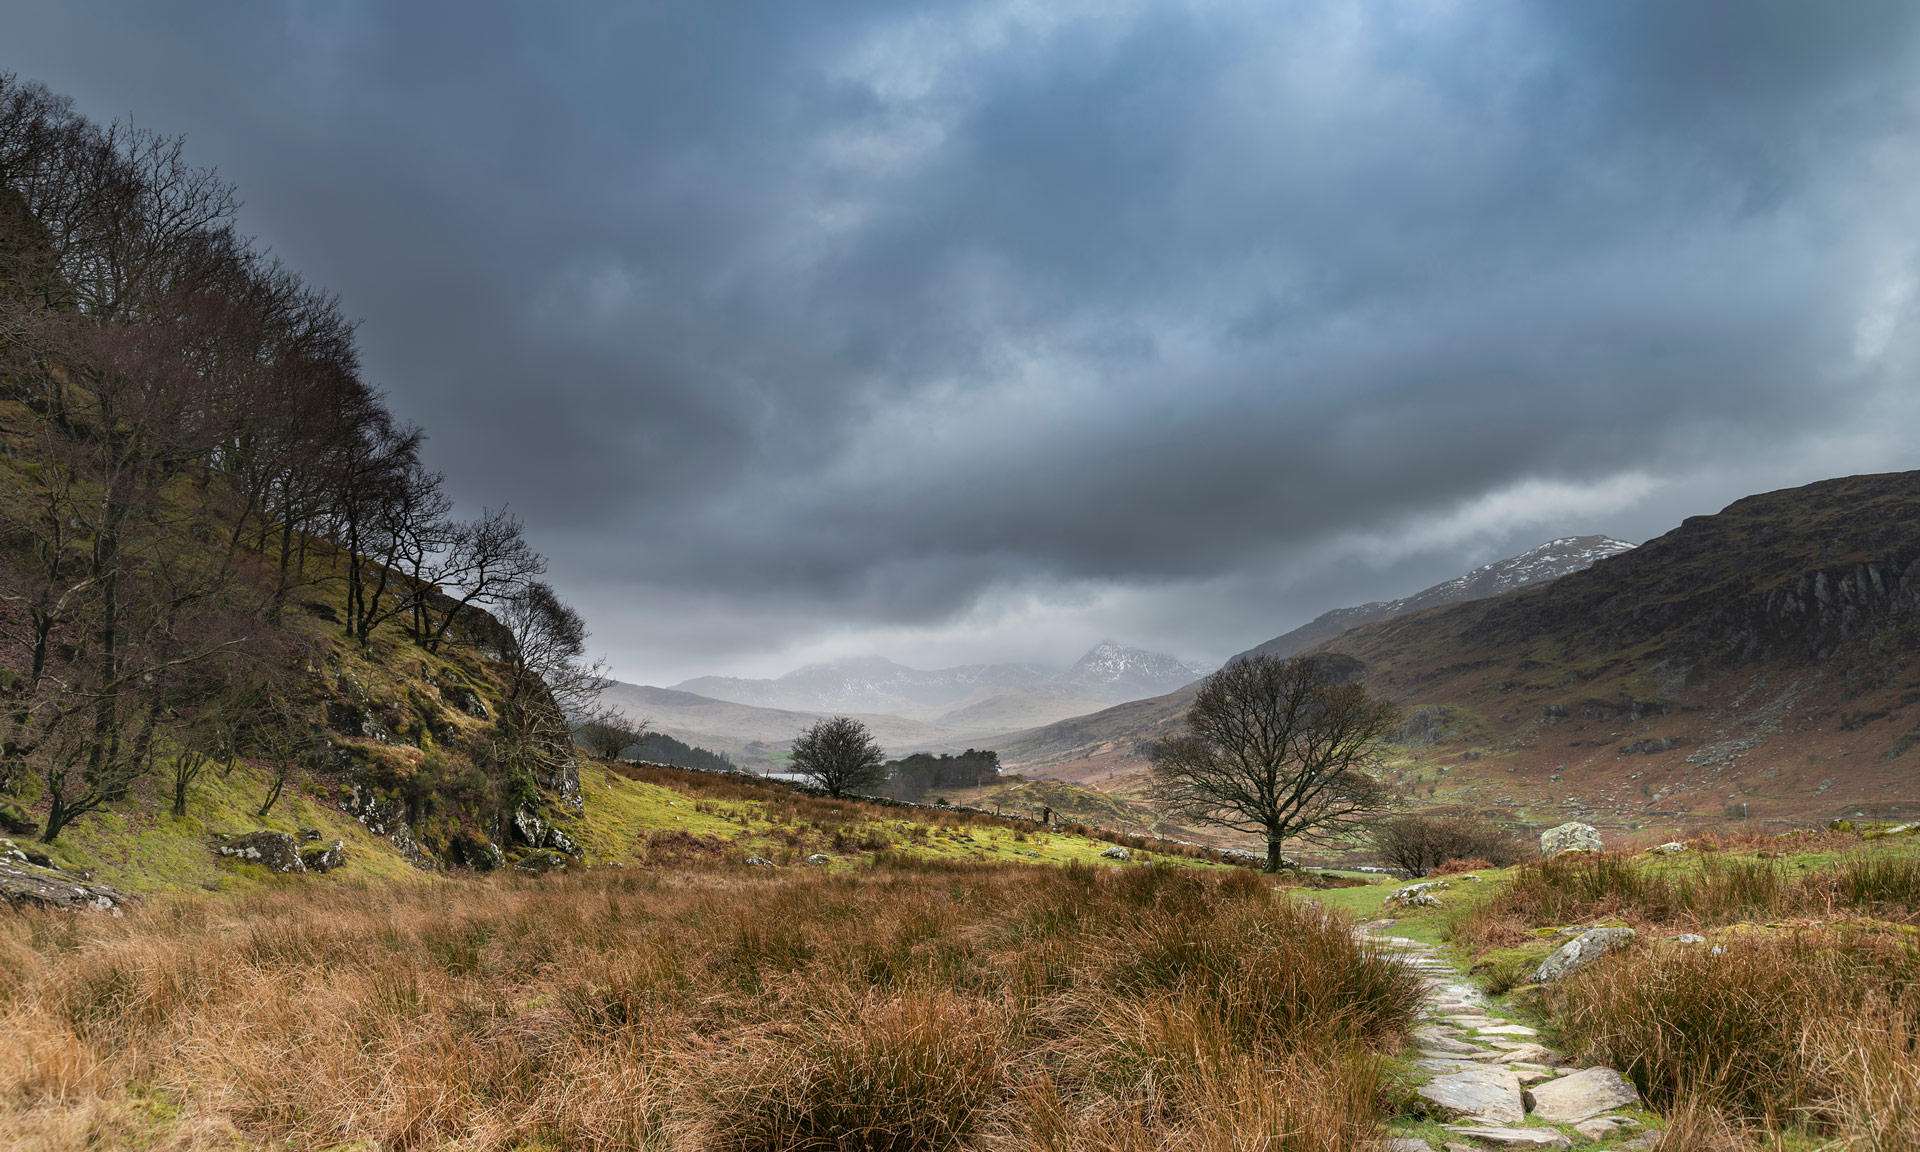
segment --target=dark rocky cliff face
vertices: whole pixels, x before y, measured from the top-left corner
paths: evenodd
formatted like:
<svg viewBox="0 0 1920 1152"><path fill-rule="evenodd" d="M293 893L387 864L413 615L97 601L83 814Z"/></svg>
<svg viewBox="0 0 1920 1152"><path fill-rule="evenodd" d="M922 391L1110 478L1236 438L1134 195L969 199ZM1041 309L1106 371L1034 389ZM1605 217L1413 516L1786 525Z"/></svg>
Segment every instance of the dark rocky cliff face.
<svg viewBox="0 0 1920 1152"><path fill-rule="evenodd" d="M1563 645L1567 655L1637 649L1674 664L1703 669L1788 658L1806 662L1903 663L1915 640L1916 607L1920 607L1920 471L1844 478L1742 499L1715 516L1692 517L1667 535L1540 589L1472 606L1480 619L1462 631L1464 641L1509 643L1547 636Z"/></svg>

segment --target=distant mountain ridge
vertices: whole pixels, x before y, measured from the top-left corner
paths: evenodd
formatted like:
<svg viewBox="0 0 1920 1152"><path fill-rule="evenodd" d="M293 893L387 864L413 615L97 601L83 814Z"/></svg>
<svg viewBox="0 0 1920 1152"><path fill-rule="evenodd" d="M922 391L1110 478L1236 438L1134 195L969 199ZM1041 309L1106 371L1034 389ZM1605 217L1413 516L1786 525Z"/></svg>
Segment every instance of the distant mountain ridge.
<svg viewBox="0 0 1920 1152"><path fill-rule="evenodd" d="M1331 640L1356 627L1445 605L1490 598L1582 571L1602 560L1631 551L1635 545L1602 535L1557 538L1510 558L1493 562L1404 598L1337 609L1235 656L1235 660L1258 654L1288 656ZM1164 737L1192 703L1195 688L1189 683L1161 696L1127 701L1090 714L1069 717L1011 735L994 745L1010 768L1073 779L1089 779L1142 767L1147 743Z"/></svg>
<svg viewBox="0 0 1920 1152"><path fill-rule="evenodd" d="M934 721L953 711L986 709L988 713L1014 707L1014 700L1034 697L1050 702L1072 701L1096 705L1162 693L1205 675L1210 668L1105 640L1068 668L1026 663L979 664L920 671L875 655L808 665L773 680L712 676L692 678L673 686L673 690L754 707L811 712L891 713Z"/></svg>
<svg viewBox="0 0 1920 1152"><path fill-rule="evenodd" d="M1557 538L1518 555L1481 566L1464 575L1430 587L1408 597L1333 610L1300 627L1237 655L1235 659L1264 654L1287 656L1332 639L1353 627L1442 605L1487 598L1586 569L1598 561L1633 549L1635 544L1599 535Z"/></svg>

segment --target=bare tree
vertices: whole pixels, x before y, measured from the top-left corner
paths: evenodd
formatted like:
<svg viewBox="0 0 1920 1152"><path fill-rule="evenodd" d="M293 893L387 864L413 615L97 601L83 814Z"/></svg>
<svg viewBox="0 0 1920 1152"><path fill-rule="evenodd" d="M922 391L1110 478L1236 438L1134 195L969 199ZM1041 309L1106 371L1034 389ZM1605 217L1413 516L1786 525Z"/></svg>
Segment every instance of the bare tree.
<svg viewBox="0 0 1920 1152"><path fill-rule="evenodd" d="M576 742L596 758L603 760L617 759L624 750L641 741L649 728L648 720L634 721L616 709L598 706L576 725L574 732Z"/></svg>
<svg viewBox="0 0 1920 1152"><path fill-rule="evenodd" d="M884 752L865 724L850 717L838 716L816 721L792 742L793 769L835 797L871 788L884 780Z"/></svg>
<svg viewBox="0 0 1920 1152"><path fill-rule="evenodd" d="M1284 659L1263 655L1235 662L1207 677L1186 717L1187 733L1157 744L1151 753L1154 796L1171 811L1192 822L1263 835L1267 844L1267 872L1281 869L1283 842L1294 837L1321 838L1351 830L1386 807L1388 791L1368 774L1397 717L1397 710L1356 683L1342 682L1334 666L1323 658L1303 656Z"/></svg>
<svg viewBox="0 0 1920 1152"><path fill-rule="evenodd" d="M463 612L476 605L493 605L505 602L546 570L546 560L525 541L520 521L505 508L485 509L478 520L450 525L437 565L420 573L423 583L459 591L437 604L433 596L423 594L415 599L414 638L430 651L437 651Z"/></svg>

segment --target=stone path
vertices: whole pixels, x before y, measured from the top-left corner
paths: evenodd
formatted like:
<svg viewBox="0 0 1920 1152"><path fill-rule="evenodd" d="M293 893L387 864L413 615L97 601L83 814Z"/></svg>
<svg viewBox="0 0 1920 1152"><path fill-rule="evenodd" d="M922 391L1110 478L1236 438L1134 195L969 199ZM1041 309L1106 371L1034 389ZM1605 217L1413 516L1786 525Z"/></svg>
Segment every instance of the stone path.
<svg viewBox="0 0 1920 1152"><path fill-rule="evenodd" d="M1411 1032L1419 1052L1414 1064L1430 1078L1416 1090L1430 1116L1441 1119L1457 1138L1444 1142L1444 1152L1476 1152L1488 1148L1570 1148L1649 1149L1654 1141L1637 1120L1616 1111L1639 1102L1633 1086L1611 1068L1570 1068L1561 1055L1540 1042L1537 1030L1508 1019L1433 946L1387 933L1396 921L1383 919L1360 926L1357 933L1374 945L1400 953L1429 987L1425 1021ZM1436 1152L1434 1145L1424 1138L1402 1135L1388 1140L1387 1152Z"/></svg>

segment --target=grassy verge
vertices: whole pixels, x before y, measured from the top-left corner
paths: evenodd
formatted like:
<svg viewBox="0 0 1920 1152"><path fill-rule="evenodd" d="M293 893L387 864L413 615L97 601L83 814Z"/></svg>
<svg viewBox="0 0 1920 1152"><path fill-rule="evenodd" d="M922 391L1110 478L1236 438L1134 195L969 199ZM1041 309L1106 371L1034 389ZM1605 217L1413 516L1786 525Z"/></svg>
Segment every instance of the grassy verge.
<svg viewBox="0 0 1920 1152"><path fill-rule="evenodd" d="M1559 1042L1574 1057L1619 1067L1671 1121L1665 1146L1696 1148L1920 1148L1920 905L1920 843L1911 837L1863 838L1852 833L1703 842L1675 855L1572 855L1522 867L1478 900L1463 902L1447 914L1450 939L1476 960L1495 988L1523 984L1517 993L1548 1015ZM1534 965L1565 939L1564 931L1601 922L1633 927L1633 944L1545 988L1524 988Z"/></svg>
<svg viewBox="0 0 1920 1152"><path fill-rule="evenodd" d="M1250 872L1167 868L1035 868L888 854L869 868L723 872L625 868L398 888L351 885L155 901L123 918L16 916L0 924L0 1143L10 1147L704 1148L746 1152L812 1149L1365 1149L1378 1137L1383 1061L1413 1019L1420 991L1402 968L1360 950L1341 920L1282 896Z"/></svg>

